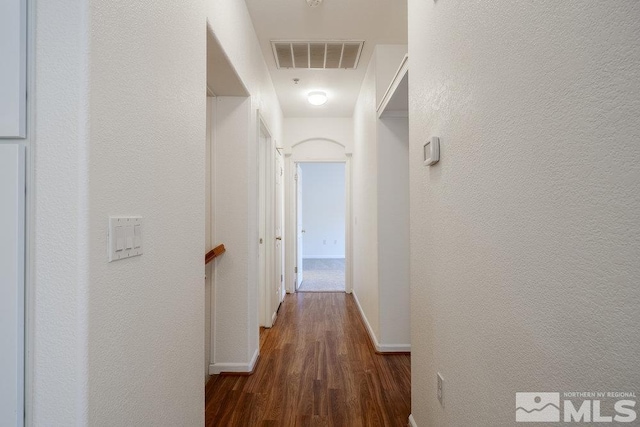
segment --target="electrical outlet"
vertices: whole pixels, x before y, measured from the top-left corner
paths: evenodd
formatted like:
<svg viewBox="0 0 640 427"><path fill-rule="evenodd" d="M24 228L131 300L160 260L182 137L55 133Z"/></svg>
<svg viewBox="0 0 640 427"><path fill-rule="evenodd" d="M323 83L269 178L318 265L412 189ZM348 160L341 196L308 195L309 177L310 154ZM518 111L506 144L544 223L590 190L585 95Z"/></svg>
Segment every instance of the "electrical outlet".
<svg viewBox="0 0 640 427"><path fill-rule="evenodd" d="M443 383L444 381L440 373L437 373L437 397L441 405L444 406L443 399Z"/></svg>

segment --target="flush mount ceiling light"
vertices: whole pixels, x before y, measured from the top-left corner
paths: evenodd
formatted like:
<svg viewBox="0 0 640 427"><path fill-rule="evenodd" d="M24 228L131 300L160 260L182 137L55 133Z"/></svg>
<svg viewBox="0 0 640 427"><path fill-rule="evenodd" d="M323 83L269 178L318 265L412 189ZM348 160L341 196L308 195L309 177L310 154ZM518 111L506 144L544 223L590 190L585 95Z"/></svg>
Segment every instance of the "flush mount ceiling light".
<svg viewBox="0 0 640 427"><path fill-rule="evenodd" d="M308 94L308 102L313 105L318 106L322 105L326 103L328 98L327 97L326 93L322 91L313 91Z"/></svg>
<svg viewBox="0 0 640 427"><path fill-rule="evenodd" d="M315 7L319 6L322 2L322 0L306 0L307 4L311 7Z"/></svg>

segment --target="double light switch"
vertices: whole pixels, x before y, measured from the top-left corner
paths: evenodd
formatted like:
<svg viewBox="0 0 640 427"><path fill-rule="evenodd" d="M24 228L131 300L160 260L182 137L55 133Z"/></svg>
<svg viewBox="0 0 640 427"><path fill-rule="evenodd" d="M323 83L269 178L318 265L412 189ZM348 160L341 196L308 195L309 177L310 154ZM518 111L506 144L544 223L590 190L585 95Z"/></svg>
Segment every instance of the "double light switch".
<svg viewBox="0 0 640 427"><path fill-rule="evenodd" d="M109 217L109 262L110 262L143 254L142 247L142 217Z"/></svg>

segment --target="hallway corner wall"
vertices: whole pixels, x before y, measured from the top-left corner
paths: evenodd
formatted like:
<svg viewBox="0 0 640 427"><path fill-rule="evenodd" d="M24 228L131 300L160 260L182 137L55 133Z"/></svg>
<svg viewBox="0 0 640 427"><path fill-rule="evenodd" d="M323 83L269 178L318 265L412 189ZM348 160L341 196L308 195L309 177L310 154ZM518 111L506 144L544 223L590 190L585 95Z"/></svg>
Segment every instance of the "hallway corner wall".
<svg viewBox="0 0 640 427"><path fill-rule="evenodd" d="M207 130L206 139L206 176L205 191L206 195L205 200L206 205L205 214L205 250L208 251L214 247L215 235L214 230L215 214L215 179L215 133L213 127L216 122L216 98L207 96L206 121ZM211 377L209 373L209 367L211 363L212 347L213 313L216 261L208 263L205 267L205 292L204 296L205 332L204 337L205 343L204 366L204 373L205 385Z"/></svg>
<svg viewBox="0 0 640 427"><path fill-rule="evenodd" d="M228 246L227 251L216 264L213 345L214 352L210 372L251 370L259 349L258 294L258 159L257 148L258 113L263 118L277 144L283 144L282 111L245 3L225 0L207 0L207 18L211 28L225 54L250 95L244 104L238 99L240 110L234 119L235 127L227 128L227 137L222 137L215 125L216 149L224 149L224 154L216 151L216 216L214 220L217 243L238 242ZM234 97L220 97L218 104L218 120L225 120L220 108L223 98L232 103ZM226 230L223 224L234 224L232 228ZM233 314L228 311L228 307L235 307ZM230 235L230 230L236 230L238 234Z"/></svg>
<svg viewBox="0 0 640 427"><path fill-rule="evenodd" d="M378 274L380 286L380 343L387 346L393 346L394 351L410 351L410 321L409 234L409 126L407 117L389 117L377 120L378 158L377 188L378 192L378 221L379 257Z"/></svg>
<svg viewBox="0 0 640 427"><path fill-rule="evenodd" d="M34 101L34 189L33 250L30 311L29 380L27 397L29 425L101 425L107 420L111 425L200 425L203 421L202 357L204 350L203 286L205 155L205 1L182 4L164 0L117 4L104 0L64 0L57 2L35 2L35 91L29 94ZM108 263L107 222L111 215L143 216L143 255Z"/></svg>
<svg viewBox="0 0 640 427"><path fill-rule="evenodd" d="M250 341L250 332L253 327L250 312L252 308L250 294L258 291L257 286L252 286L249 277L252 256L250 222L255 218L247 207L250 187L247 171L250 167L249 158L252 142L250 137L251 101L249 97L223 97L219 96L214 99L216 112L214 154L215 160L214 191L216 203L213 211L215 244L224 244L228 251L215 262L215 297L213 312L215 328L213 332L213 350L209 374L232 370L229 366L248 364L251 358L251 353L257 349ZM256 303L255 310L259 309Z"/></svg>
<svg viewBox="0 0 640 427"><path fill-rule="evenodd" d="M374 341L379 342L380 338L379 310L378 253L377 167L378 161L376 118L376 59L375 51L371 58L354 111L354 138L353 173L353 227L353 293Z"/></svg>
<svg viewBox="0 0 640 427"><path fill-rule="evenodd" d="M409 80L411 217L412 413L417 426L514 425L515 392L638 391L640 384L638 364L640 319L640 191L640 84L640 2L630 1L581 3L546 0L530 2L409 1ZM431 167L423 165L423 143L432 136L440 137L440 161ZM444 406L437 399L437 372L444 378ZM612 416L614 399L602 400L602 415Z"/></svg>
<svg viewBox="0 0 640 427"><path fill-rule="evenodd" d="M409 280L409 231L408 122L406 117L378 118L377 107L394 78L407 52L407 45L377 45L370 62L354 112L353 199L354 260L354 294L377 350L383 352L399 352L410 351Z"/></svg>

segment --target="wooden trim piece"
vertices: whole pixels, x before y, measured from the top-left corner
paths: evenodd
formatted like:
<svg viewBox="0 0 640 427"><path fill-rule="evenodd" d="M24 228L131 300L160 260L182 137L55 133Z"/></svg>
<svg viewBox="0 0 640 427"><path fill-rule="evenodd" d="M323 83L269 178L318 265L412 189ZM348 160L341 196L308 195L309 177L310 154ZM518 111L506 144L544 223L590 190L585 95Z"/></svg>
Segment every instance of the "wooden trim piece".
<svg viewBox="0 0 640 427"><path fill-rule="evenodd" d="M205 264L207 264L213 260L215 258L226 252L226 249L224 245L225 244L221 244L216 247L210 251L205 255Z"/></svg>

